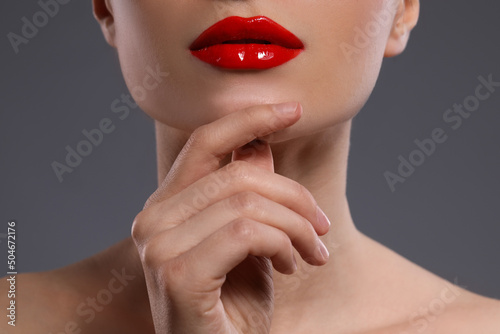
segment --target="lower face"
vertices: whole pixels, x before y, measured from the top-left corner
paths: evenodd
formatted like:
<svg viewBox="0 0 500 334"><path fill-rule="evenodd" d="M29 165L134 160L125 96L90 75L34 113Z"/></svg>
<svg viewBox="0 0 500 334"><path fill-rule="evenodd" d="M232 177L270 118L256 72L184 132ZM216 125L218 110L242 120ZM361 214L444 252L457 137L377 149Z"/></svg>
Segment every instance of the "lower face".
<svg viewBox="0 0 500 334"><path fill-rule="evenodd" d="M116 31L116 43L125 80L135 100L146 113L156 121L187 132L237 110L253 105L294 101L301 102L304 109L302 118L291 127L273 137L276 142L309 135L353 118L365 103L372 91L379 73L387 40L393 21L396 0L322 0L256 1L134 0L112 0ZM201 60L190 51L190 45L204 31L215 23L229 16L252 17L262 15L268 17L291 32L302 41L304 48L296 57L278 66L266 69L255 70L231 69L215 66Z"/></svg>

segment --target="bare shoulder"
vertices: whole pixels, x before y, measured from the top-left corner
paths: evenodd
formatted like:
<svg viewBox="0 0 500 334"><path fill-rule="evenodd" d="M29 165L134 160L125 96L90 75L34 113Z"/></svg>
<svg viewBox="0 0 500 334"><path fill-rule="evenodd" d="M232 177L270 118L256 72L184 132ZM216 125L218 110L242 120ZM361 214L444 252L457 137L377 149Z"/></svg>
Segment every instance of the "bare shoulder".
<svg viewBox="0 0 500 334"><path fill-rule="evenodd" d="M380 268L399 268L395 270L382 270L391 274L382 274L382 280L389 283L384 295L377 300L377 305L383 305L388 309L392 309L395 316L384 324L373 330L368 334L469 334L473 333L484 334L500 334L500 300L495 299L480 295L463 288L442 278L389 250L384 247L383 252L379 257L385 260L379 262ZM393 305L399 305L396 310Z"/></svg>
<svg viewBox="0 0 500 334"><path fill-rule="evenodd" d="M448 290L442 290L447 292L439 296L422 306L416 309L402 321L367 332L363 332L362 334L471 334L475 333L482 334L500 334L500 300L490 298L478 295L455 286L454 291ZM454 299L453 292L459 292Z"/></svg>
<svg viewBox="0 0 500 334"><path fill-rule="evenodd" d="M454 285L453 291L449 290L432 300L423 307L416 309L405 321L380 329L368 334L411 334L415 333L424 334L469 334L473 333L484 334L500 334L500 300L490 298L476 294Z"/></svg>
<svg viewBox="0 0 500 334"><path fill-rule="evenodd" d="M449 310L443 314L442 320L437 324L437 329L441 329L441 333L453 333L457 334L464 333L471 333L475 332L483 334L496 334L500 333L500 300L495 299L479 295L462 289L463 293L454 303L449 305Z"/></svg>

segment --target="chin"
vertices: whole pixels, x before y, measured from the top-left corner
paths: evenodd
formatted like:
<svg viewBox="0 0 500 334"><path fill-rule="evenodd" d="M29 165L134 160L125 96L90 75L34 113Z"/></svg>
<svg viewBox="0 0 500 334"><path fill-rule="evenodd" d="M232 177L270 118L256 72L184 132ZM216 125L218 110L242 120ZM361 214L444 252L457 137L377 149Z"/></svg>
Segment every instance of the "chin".
<svg viewBox="0 0 500 334"><path fill-rule="evenodd" d="M342 70L341 65L333 66L322 66L323 62L312 61L313 57L305 52L303 56L281 66L265 71L253 71L241 72L216 70L185 57L173 58L154 57L152 64L161 64L153 66L144 63L136 64L137 59L122 58L122 68L126 82L134 97L134 87L140 86L148 74L147 68L157 68L165 73L157 87L147 92L147 97L136 101L145 113L154 120L173 128L189 133L193 132L199 126L213 122L227 115L254 105L271 104L292 101L301 102L304 112L296 124L275 134L270 142L276 143L309 136L350 120L359 112L372 92L382 61L377 62L364 71ZM342 64L341 59L337 63Z"/></svg>

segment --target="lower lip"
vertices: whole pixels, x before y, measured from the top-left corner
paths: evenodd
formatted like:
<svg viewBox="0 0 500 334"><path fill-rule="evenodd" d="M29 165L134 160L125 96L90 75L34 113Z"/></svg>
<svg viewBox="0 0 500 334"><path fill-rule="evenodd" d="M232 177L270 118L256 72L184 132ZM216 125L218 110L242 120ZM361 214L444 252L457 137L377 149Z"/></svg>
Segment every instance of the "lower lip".
<svg viewBox="0 0 500 334"><path fill-rule="evenodd" d="M282 65L296 57L304 50L302 49L291 49L272 44L218 44L204 48L200 50L192 50L191 52L194 56L211 65L222 68L231 69L267 69Z"/></svg>

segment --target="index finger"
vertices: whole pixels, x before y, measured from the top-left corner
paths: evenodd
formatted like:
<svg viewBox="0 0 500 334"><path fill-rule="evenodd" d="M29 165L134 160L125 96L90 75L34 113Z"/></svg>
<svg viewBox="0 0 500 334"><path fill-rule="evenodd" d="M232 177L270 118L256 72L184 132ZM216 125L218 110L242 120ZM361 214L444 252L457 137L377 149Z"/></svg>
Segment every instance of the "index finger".
<svg viewBox="0 0 500 334"><path fill-rule="evenodd" d="M301 104L297 102L289 102L275 105L263 105L253 106L227 115L213 122L201 126L193 132L176 159L166 177L158 189L153 193L145 204L144 209L151 205L162 201L174 195L199 179L219 169L221 160L233 151L255 139L266 136L292 125L300 119L303 111Z"/></svg>

